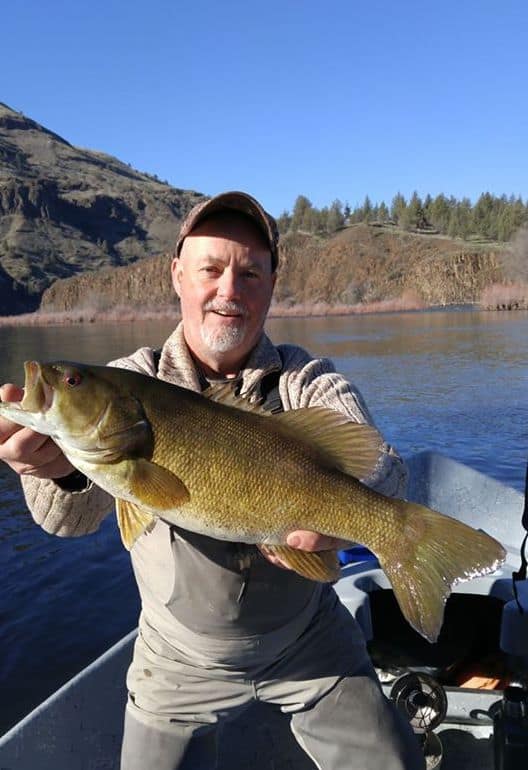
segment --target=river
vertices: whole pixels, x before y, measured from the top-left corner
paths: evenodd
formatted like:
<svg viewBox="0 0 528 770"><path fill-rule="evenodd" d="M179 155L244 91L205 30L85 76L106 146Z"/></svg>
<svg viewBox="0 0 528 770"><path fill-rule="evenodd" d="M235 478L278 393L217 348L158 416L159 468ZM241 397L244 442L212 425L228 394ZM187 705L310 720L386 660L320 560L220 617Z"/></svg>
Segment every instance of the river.
<svg viewBox="0 0 528 770"><path fill-rule="evenodd" d="M300 344L314 354L331 357L339 370L360 389L381 432L406 456L425 449L441 451L522 491L528 451L528 312L498 313L457 310L306 319L270 319L266 329L274 341ZM46 535L32 520L24 504L16 475L0 462L0 554L1 574L0 613L0 734L66 680L134 626L139 607L127 552L121 547L114 520L109 518L95 535L77 539L63 539ZM133 324L97 324L33 328L0 328L0 382L21 382L24 359L61 359L100 363L125 354L142 345L159 346L172 329L167 322L137 322Z"/></svg>

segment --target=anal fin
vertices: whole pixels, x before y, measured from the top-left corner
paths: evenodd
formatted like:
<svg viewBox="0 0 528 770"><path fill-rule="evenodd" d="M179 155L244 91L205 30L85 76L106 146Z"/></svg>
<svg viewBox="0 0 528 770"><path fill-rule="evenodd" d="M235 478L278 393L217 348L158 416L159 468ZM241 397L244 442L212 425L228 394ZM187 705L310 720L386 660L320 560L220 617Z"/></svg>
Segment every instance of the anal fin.
<svg viewBox="0 0 528 770"><path fill-rule="evenodd" d="M292 548L286 545L275 545L265 544L263 547L264 550L276 556L287 566L302 576L315 581L324 582L334 582L340 578L340 567L336 550L329 550L314 552L309 552Z"/></svg>

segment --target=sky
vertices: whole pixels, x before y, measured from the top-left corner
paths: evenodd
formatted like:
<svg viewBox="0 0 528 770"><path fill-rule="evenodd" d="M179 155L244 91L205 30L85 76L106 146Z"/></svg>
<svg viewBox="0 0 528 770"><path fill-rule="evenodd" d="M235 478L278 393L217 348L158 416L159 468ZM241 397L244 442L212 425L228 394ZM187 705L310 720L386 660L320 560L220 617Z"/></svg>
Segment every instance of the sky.
<svg viewBox="0 0 528 770"><path fill-rule="evenodd" d="M0 100L78 146L103 151L178 187L211 195L232 188L253 193L274 216L291 209L300 193L320 208L338 199L354 208L368 195L372 201L390 203L396 192L467 197L474 202L482 192L528 197L528 3L524 0L445 0L438 2L407 0L329 0L317 2L310 0L141 0L29 0L1 4L2 54Z"/></svg>

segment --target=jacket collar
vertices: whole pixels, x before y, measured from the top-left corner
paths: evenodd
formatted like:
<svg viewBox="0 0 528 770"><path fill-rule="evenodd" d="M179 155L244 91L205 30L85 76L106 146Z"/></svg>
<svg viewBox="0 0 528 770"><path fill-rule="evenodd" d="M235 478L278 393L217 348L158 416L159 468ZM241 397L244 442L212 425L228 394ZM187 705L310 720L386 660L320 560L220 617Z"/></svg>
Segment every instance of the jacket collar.
<svg viewBox="0 0 528 770"><path fill-rule="evenodd" d="M183 324L181 321L163 345L158 371L158 377L163 380L176 383L191 390L200 391L200 380L198 371L185 341L183 331ZM252 393L255 389L258 393L258 386L264 376L273 371L279 371L282 365L280 356L277 349L265 333L263 332L258 342L251 352L245 367L241 372L242 380L241 393Z"/></svg>

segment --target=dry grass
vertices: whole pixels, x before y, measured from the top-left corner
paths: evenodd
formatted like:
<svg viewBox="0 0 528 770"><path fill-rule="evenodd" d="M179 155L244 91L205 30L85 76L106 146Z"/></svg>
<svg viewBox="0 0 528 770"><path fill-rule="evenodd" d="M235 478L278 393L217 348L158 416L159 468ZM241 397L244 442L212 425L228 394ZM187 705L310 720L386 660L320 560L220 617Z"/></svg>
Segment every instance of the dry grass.
<svg viewBox="0 0 528 770"><path fill-rule="evenodd" d="M0 327L11 326L46 326L104 322L124 322L128 323L149 320L172 320L176 323L180 318L179 311L172 307L162 308L158 310L151 310L143 309L139 310L125 307L117 307L110 310L99 310L86 308L76 311L48 312L37 312L19 315L0 317Z"/></svg>
<svg viewBox="0 0 528 770"><path fill-rule="evenodd" d="M107 310L98 310L94 308L84 308L77 311L49 312L37 312L19 315L0 317L0 327L13 326L45 326L105 322L124 322L128 323L149 320L172 321L177 322L181 317L179 311L172 306L156 310L127 308L122 306ZM355 305L320 303L301 303L293 305L273 304L270 309L269 317L316 317L404 311L423 309L425 305L414 292L405 292L401 297L369 303L359 303Z"/></svg>
<svg viewBox="0 0 528 770"><path fill-rule="evenodd" d="M346 304L331 304L323 302L313 303L300 303L292 305L284 305L279 303L271 305L269 317L304 317L350 315L359 314L393 312L407 311L424 309L426 305L414 292L404 292L401 297L368 303Z"/></svg>
<svg viewBox="0 0 528 770"><path fill-rule="evenodd" d="M486 288L482 293L479 302L482 308L497 310L504 309L508 310L517 309L528 309L528 283L516 283L514 284L494 284Z"/></svg>

